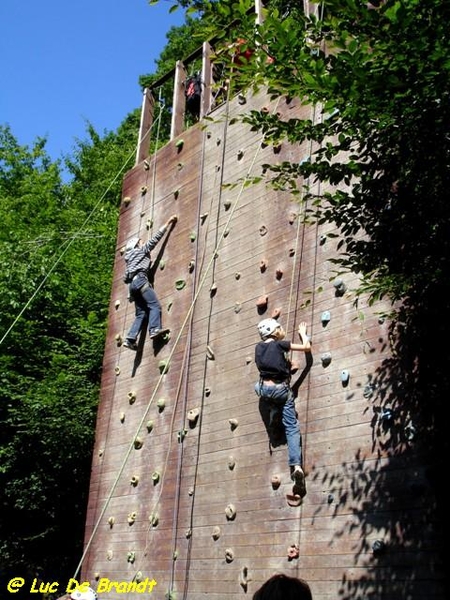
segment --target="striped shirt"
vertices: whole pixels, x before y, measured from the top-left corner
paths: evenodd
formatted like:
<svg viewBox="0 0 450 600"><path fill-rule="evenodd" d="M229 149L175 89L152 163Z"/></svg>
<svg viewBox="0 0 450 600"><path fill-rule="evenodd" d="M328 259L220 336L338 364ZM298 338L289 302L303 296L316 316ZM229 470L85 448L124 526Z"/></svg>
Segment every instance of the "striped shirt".
<svg viewBox="0 0 450 600"><path fill-rule="evenodd" d="M133 249L128 251L123 255L126 263L126 269L130 279L139 272L143 272L148 273L151 263L150 251L154 248L161 239L166 231L166 227L162 226L142 247L137 246Z"/></svg>

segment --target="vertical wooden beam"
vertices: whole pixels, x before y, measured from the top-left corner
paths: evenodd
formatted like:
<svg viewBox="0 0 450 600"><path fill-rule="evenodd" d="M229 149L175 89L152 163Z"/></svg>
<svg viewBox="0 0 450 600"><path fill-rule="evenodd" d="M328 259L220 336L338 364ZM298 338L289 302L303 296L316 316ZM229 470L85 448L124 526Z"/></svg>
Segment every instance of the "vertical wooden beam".
<svg viewBox="0 0 450 600"><path fill-rule="evenodd" d="M258 25L262 24L263 20L263 4L262 0L255 0L255 4L256 24Z"/></svg>
<svg viewBox="0 0 450 600"><path fill-rule="evenodd" d="M211 52L211 47L208 42L204 42L202 52L202 72L201 76L202 86L202 92L200 112L200 120L205 115L209 113L211 109L211 91L212 75Z"/></svg>
<svg viewBox="0 0 450 600"><path fill-rule="evenodd" d="M186 79L186 70L182 61L176 61L175 75L172 110L173 110L172 115L170 140L172 140L182 132L184 128L185 99L184 88L184 83Z"/></svg>
<svg viewBox="0 0 450 600"><path fill-rule="evenodd" d="M149 133L153 123L155 99L151 91L146 87L144 90L142 103L139 132L136 156L135 163L136 165L146 158L149 153L150 141L150 137Z"/></svg>

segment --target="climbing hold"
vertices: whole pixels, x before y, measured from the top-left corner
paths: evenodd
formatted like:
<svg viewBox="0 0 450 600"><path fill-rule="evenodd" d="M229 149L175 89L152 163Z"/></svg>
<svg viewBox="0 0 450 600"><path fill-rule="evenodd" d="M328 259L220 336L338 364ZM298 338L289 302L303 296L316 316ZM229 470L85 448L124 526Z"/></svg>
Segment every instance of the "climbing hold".
<svg viewBox="0 0 450 600"><path fill-rule="evenodd" d="M94 578L97 580L101 579L100 578L100 574L99 572L95 572L94 574Z"/></svg>
<svg viewBox="0 0 450 600"><path fill-rule="evenodd" d="M236 462L234 457L233 456L229 456L228 459L228 467L231 471L232 470L235 468Z"/></svg>
<svg viewBox="0 0 450 600"><path fill-rule="evenodd" d="M142 571L139 571L135 574L134 579L137 583L140 583L142 580Z"/></svg>
<svg viewBox="0 0 450 600"><path fill-rule="evenodd" d="M216 172L219 172L221 168L220 165L216 165L215 168Z"/></svg>
<svg viewBox="0 0 450 600"><path fill-rule="evenodd" d="M273 148L274 155L275 154L279 154L281 150L282 146L280 143L279 145L275 145Z"/></svg>
<svg viewBox="0 0 450 600"><path fill-rule="evenodd" d="M136 559L135 552L133 551L131 551L127 553L127 562L131 563L132 565L135 561L135 557Z"/></svg>
<svg viewBox="0 0 450 600"><path fill-rule="evenodd" d="M150 164L146 158L143 162L144 170L149 170L150 166Z"/></svg>
<svg viewBox="0 0 450 600"><path fill-rule="evenodd" d="M114 371L117 377L120 373L120 366L118 365L117 364L114 370Z"/></svg>
<svg viewBox="0 0 450 600"><path fill-rule="evenodd" d="M114 555L113 550L108 550L106 554L106 557L108 561L111 561L112 560Z"/></svg>
<svg viewBox="0 0 450 600"><path fill-rule="evenodd" d="M125 206L128 206L129 205L131 201L131 197L127 196L123 198L123 202Z"/></svg>
<svg viewBox="0 0 450 600"><path fill-rule="evenodd" d="M268 263L267 259L262 259L260 262L260 270L261 272L265 272L267 268L268 264Z"/></svg>
<svg viewBox="0 0 450 600"><path fill-rule="evenodd" d="M116 309L117 310L120 306L121 303L120 300L116 300L114 304L114 305Z"/></svg>
<svg viewBox="0 0 450 600"><path fill-rule="evenodd" d="M190 539L192 535L192 529L190 528L188 529L187 529L185 533L185 537L188 539Z"/></svg>
<svg viewBox="0 0 450 600"><path fill-rule="evenodd" d="M208 216L208 213L202 213L204 214L200 215L200 219L202 224L203 224Z"/></svg>
<svg viewBox="0 0 450 600"><path fill-rule="evenodd" d="M104 453L104 449L100 449L98 453L98 456L101 457L102 457Z"/></svg>
<svg viewBox="0 0 450 600"><path fill-rule="evenodd" d="M210 346L208 344L206 350L206 355L209 360L215 360L215 356L214 352Z"/></svg>
<svg viewBox="0 0 450 600"><path fill-rule="evenodd" d="M121 346L123 342L123 339L121 335L120 334L116 334L115 339L117 343L117 346Z"/></svg>
<svg viewBox="0 0 450 600"><path fill-rule="evenodd" d="M252 361L253 360L251 356L247 356L245 360L247 365L251 363Z"/></svg>
<svg viewBox="0 0 450 600"><path fill-rule="evenodd" d="M160 260L158 264L160 270L164 270L164 269L166 265L166 261L164 259L160 259Z"/></svg>
<svg viewBox="0 0 450 600"><path fill-rule="evenodd" d="M343 296L347 290L347 286L345 284L342 279L336 279L333 284L335 288L335 295L338 296Z"/></svg>
<svg viewBox="0 0 450 600"><path fill-rule="evenodd" d="M210 296L214 296L216 294L217 290L217 285L214 281L210 288Z"/></svg>
<svg viewBox="0 0 450 600"><path fill-rule="evenodd" d="M324 327L327 325L331 318L331 314L330 311L323 311L321 314L321 322Z"/></svg>
<svg viewBox="0 0 450 600"><path fill-rule="evenodd" d="M159 482L160 478L160 473L158 471L154 471L151 477L154 484L155 485Z"/></svg>
<svg viewBox="0 0 450 600"><path fill-rule="evenodd" d="M167 305L167 312L171 312L170 311L173 305L173 303L174 302L170 301L169 302Z"/></svg>
<svg viewBox="0 0 450 600"><path fill-rule="evenodd" d="M344 386L346 386L348 384L350 375L348 370L342 370L341 373L341 381L343 385Z"/></svg>
<svg viewBox="0 0 450 600"><path fill-rule="evenodd" d="M154 422L151 420L148 420L146 424L146 428L149 434L153 429L154 425Z"/></svg>
<svg viewBox="0 0 450 600"><path fill-rule="evenodd" d="M207 397L209 396L211 392L211 388L209 387L205 387L204 389L204 393Z"/></svg>
<svg viewBox="0 0 450 600"><path fill-rule="evenodd" d="M212 537L216 542L220 537L221 533L221 530L219 526L216 526L213 528Z"/></svg>
<svg viewBox="0 0 450 600"><path fill-rule="evenodd" d="M230 231L228 228L226 229L225 229L223 233L223 237L225 238L229 235Z"/></svg>
<svg viewBox="0 0 450 600"><path fill-rule="evenodd" d="M241 148L237 153L237 159L240 160L241 160L244 155L244 152Z"/></svg>
<svg viewBox="0 0 450 600"><path fill-rule="evenodd" d="M221 141L221 140L220 138L216 138L216 145L220 145Z"/></svg>
<svg viewBox="0 0 450 600"><path fill-rule="evenodd" d="M128 514L127 520L129 524L130 525L134 524L136 520L137 516L137 514L136 512L132 512Z"/></svg>
<svg viewBox="0 0 450 600"><path fill-rule="evenodd" d="M134 487L136 487L138 485L139 481L139 476L135 475L130 480L130 484Z"/></svg>
<svg viewBox="0 0 450 600"><path fill-rule="evenodd" d="M241 569L239 577L239 583L245 592L247 592L248 584L251 580L248 575L248 567L244 565Z"/></svg>
<svg viewBox="0 0 450 600"><path fill-rule="evenodd" d="M334 495L331 493L329 493L327 497L327 502L328 504L332 504L334 500Z"/></svg>
<svg viewBox="0 0 450 600"><path fill-rule="evenodd" d="M246 98L241 92L238 96L238 102L241 106L242 105L246 104Z"/></svg>
<svg viewBox="0 0 450 600"><path fill-rule="evenodd" d="M128 394L128 398L130 405L134 404L134 403L136 400L136 392L134 391L129 391Z"/></svg>
<svg viewBox="0 0 450 600"><path fill-rule="evenodd" d="M134 441L134 448L137 449L141 449L143 445L143 442L141 438L137 437L136 437Z"/></svg>
<svg viewBox="0 0 450 600"><path fill-rule="evenodd" d="M147 190L147 186L143 185L142 187L141 185L140 191L142 195L146 194Z"/></svg>
<svg viewBox="0 0 450 600"><path fill-rule="evenodd" d="M186 285L186 281L181 279L180 279L175 282L175 286L177 290L182 290Z"/></svg>
<svg viewBox="0 0 450 600"><path fill-rule="evenodd" d="M235 279L238 280L240 279L241 275L241 273L240 272L236 272L235 275Z"/></svg>
<svg viewBox="0 0 450 600"><path fill-rule="evenodd" d="M194 488L192 487L190 487L188 491L188 495L192 497L194 494Z"/></svg>
<svg viewBox="0 0 450 600"><path fill-rule="evenodd" d="M184 164L180 162L177 166L178 170L182 170L184 166Z"/></svg>
<svg viewBox="0 0 450 600"><path fill-rule="evenodd" d="M177 438L179 443L182 443L188 432L186 429L182 429L184 430L179 430L177 433Z"/></svg>
<svg viewBox="0 0 450 600"><path fill-rule="evenodd" d="M183 148L184 142L184 141L185 140L181 139L177 141L175 145L176 147L179 151Z"/></svg>
<svg viewBox="0 0 450 600"><path fill-rule="evenodd" d="M153 224L153 219L149 218L151 219L147 219L146 224L146 229L149 230L152 228Z"/></svg>
<svg viewBox="0 0 450 600"><path fill-rule="evenodd" d="M327 239L327 236L323 234L321 235L320 235L319 239L319 243L320 245L324 245Z"/></svg>
<svg viewBox="0 0 450 600"><path fill-rule="evenodd" d="M226 210L227 210L231 207L231 203L232 204L230 200L226 200L226 202L225 200L223 204L225 209Z"/></svg>
<svg viewBox="0 0 450 600"><path fill-rule="evenodd" d="M108 523L110 527L111 528L112 528L115 522L115 518L112 516L111 515L108 519Z"/></svg>
<svg viewBox="0 0 450 600"><path fill-rule="evenodd" d="M287 555L290 561L291 560L299 557L299 547L297 544L293 544L288 548Z"/></svg>
<svg viewBox="0 0 450 600"><path fill-rule="evenodd" d="M225 509L226 518L229 520L234 520L234 519L236 515L236 509L234 505L234 504L229 503Z"/></svg>
<svg viewBox="0 0 450 600"><path fill-rule="evenodd" d="M168 372L169 368L169 361L167 360L161 360L160 362L159 360L158 366L160 373L161 374L165 374Z"/></svg>
<svg viewBox="0 0 450 600"><path fill-rule="evenodd" d="M234 430L238 427L238 420L234 418L230 418L229 421L231 428L232 432Z"/></svg>
<svg viewBox="0 0 450 600"><path fill-rule="evenodd" d="M190 410L189 409L187 417L188 421L191 425L195 425L196 421L197 422L200 412L201 411L197 408L195 408Z"/></svg>
<svg viewBox="0 0 450 600"><path fill-rule="evenodd" d="M242 307L241 303L240 302L236 302L235 304L234 311L235 313L239 313L241 311Z"/></svg>
<svg viewBox="0 0 450 600"><path fill-rule="evenodd" d="M165 399L161 398L157 400L157 406L159 410L159 412L162 412L164 409L166 404Z"/></svg>
<svg viewBox="0 0 450 600"><path fill-rule="evenodd" d="M192 273L195 267L195 260L191 260L188 265L188 269L190 273Z"/></svg>
<svg viewBox="0 0 450 600"><path fill-rule="evenodd" d="M229 563L233 561L234 559L234 552L231 548L227 548L225 551L225 558L227 563Z"/></svg>
<svg viewBox="0 0 450 600"><path fill-rule="evenodd" d="M120 421L122 424L125 420L125 414L126 413L122 412L120 414Z"/></svg>
<svg viewBox="0 0 450 600"><path fill-rule="evenodd" d="M152 526L155 527L158 525L159 521L159 517L158 513L154 512L152 512L149 517L149 521Z"/></svg>
<svg viewBox="0 0 450 600"><path fill-rule="evenodd" d="M290 212L289 215L288 220L290 224L293 224L295 221L297 217L297 213L293 212Z"/></svg>
<svg viewBox="0 0 450 600"><path fill-rule="evenodd" d="M279 268L277 268L276 271L276 278L277 280L281 280L283 276L283 269Z"/></svg>
<svg viewBox="0 0 450 600"><path fill-rule="evenodd" d="M294 248L290 248L288 252L289 257L294 257L296 252Z"/></svg>
<svg viewBox="0 0 450 600"><path fill-rule="evenodd" d="M271 316L274 319L278 319L281 314L281 308L279 307L277 307L273 309Z"/></svg>
<svg viewBox="0 0 450 600"><path fill-rule="evenodd" d="M178 556L178 550L176 550L173 552L173 556L172 557L174 561L177 560Z"/></svg>
<svg viewBox="0 0 450 600"><path fill-rule="evenodd" d="M193 242L195 241L197 236L196 232L191 232L189 238L190 236L190 240Z"/></svg>
<svg viewBox="0 0 450 600"><path fill-rule="evenodd" d="M180 191L179 189L175 189L173 195L174 193L174 199L177 199L179 197Z"/></svg>
<svg viewBox="0 0 450 600"><path fill-rule="evenodd" d="M266 226L264 225L263 225L259 228L259 232L261 236L265 236L266 235L268 231Z"/></svg>
<svg viewBox="0 0 450 600"><path fill-rule="evenodd" d="M268 302L268 297L267 295L263 296L265 295L259 297L256 303L258 310L262 310L266 308L267 308Z"/></svg>
<svg viewBox="0 0 450 600"><path fill-rule="evenodd" d="M279 488L281 484L281 479L280 475L273 475L271 481L272 488L274 489L274 490Z"/></svg>
<svg viewBox="0 0 450 600"><path fill-rule="evenodd" d="M364 398L370 398L374 394L375 388L373 384L369 383L364 387L363 394Z"/></svg>
<svg viewBox="0 0 450 600"><path fill-rule="evenodd" d="M384 541L379 539L378 539L373 542L372 546L372 550L374 554L375 555L379 555L384 553L386 549L386 545Z"/></svg>
<svg viewBox="0 0 450 600"><path fill-rule="evenodd" d="M331 362L332 358L332 356L330 352L326 352L321 355L321 359L322 365L323 367L327 367Z"/></svg>

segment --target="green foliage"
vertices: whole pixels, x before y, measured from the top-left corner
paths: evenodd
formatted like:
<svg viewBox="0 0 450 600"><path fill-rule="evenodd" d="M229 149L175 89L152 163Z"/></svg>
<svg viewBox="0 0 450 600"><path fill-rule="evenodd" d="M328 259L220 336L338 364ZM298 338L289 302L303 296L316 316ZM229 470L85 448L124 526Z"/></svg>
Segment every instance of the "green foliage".
<svg viewBox="0 0 450 600"><path fill-rule="evenodd" d="M129 115L116 134L106 134L103 139L89 126L89 140L79 142L74 156L66 158L66 165L72 176L70 183L62 183L59 164L51 162L45 151L45 140L38 140L31 149L18 145L9 128L0 127L0 218L4 225L0 231L0 249L4 263L0 279L0 360L1 386L0 419L0 498L3 518L0 524L1 575L48 573L52 580L71 577L81 555L92 450L116 239L116 232L123 174L133 164L139 115Z"/></svg>

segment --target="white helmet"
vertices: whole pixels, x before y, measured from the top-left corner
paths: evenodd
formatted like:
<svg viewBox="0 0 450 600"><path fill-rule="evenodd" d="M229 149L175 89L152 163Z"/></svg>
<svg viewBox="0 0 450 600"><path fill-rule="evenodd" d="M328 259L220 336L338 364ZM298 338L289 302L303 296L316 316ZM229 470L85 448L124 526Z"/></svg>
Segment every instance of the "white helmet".
<svg viewBox="0 0 450 600"><path fill-rule="evenodd" d="M70 598L73 600L97 600L98 596L96 591L89 587L86 589L82 587L80 587L82 588L77 590L73 592L72 591Z"/></svg>
<svg viewBox="0 0 450 600"><path fill-rule="evenodd" d="M281 326L278 321L272 318L268 318L263 320L259 322L258 327L258 331L260 335L263 340L270 336L273 332Z"/></svg>
<svg viewBox="0 0 450 600"><path fill-rule="evenodd" d="M127 243L125 247L125 251L129 251L134 249L137 245L139 241L140 238L136 236L136 237L131 238Z"/></svg>

